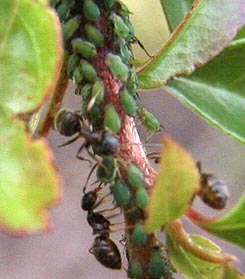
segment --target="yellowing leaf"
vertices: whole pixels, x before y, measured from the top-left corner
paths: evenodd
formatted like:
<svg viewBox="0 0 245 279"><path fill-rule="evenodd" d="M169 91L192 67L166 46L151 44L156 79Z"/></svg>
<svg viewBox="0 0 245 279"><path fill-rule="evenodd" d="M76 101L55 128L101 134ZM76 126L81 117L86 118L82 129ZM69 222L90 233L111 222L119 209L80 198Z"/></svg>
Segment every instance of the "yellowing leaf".
<svg viewBox="0 0 245 279"><path fill-rule="evenodd" d="M194 162L190 156L184 150L171 140L165 137L163 140L163 152L162 150L159 170L156 179L155 185L153 187L147 209L147 217L145 223L145 230L149 233L155 231L168 222L172 221L180 217L190 205L193 197L198 188L199 175Z"/></svg>
<svg viewBox="0 0 245 279"><path fill-rule="evenodd" d="M25 135L24 124L19 121L8 122L6 119L0 123L1 128L0 149L0 222L4 230L12 234L35 233L48 230L50 225L45 209L60 198L59 179L51 154L43 140L31 140L30 137ZM11 123L11 129L8 128Z"/></svg>

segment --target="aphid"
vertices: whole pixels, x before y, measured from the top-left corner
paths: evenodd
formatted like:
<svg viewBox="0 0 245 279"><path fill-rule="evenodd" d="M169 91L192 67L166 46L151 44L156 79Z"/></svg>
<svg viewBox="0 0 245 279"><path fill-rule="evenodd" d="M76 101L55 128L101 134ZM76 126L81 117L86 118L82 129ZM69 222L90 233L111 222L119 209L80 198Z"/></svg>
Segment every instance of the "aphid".
<svg viewBox="0 0 245 279"><path fill-rule="evenodd" d="M123 110L128 116L132 117L136 115L137 108L135 100L131 94L130 94L126 88L125 88L120 91L119 100L120 98L120 104Z"/></svg>
<svg viewBox="0 0 245 279"><path fill-rule="evenodd" d="M63 24L62 29L63 37L65 41L69 39L74 33L78 28L81 20L81 18L80 16L76 16L76 17L70 19L66 22Z"/></svg>
<svg viewBox="0 0 245 279"><path fill-rule="evenodd" d="M115 50L119 55L124 63L128 63L132 56L132 54L129 48L127 43L126 43L125 39L121 38L117 38L117 39L114 43Z"/></svg>
<svg viewBox="0 0 245 279"><path fill-rule="evenodd" d="M166 255L163 254L163 248L158 245L157 245L153 247L152 246L152 251L150 257L148 269L149 269L149 274L150 274L152 278L157 278L174 279L173 276L174 271L168 259L167 259Z"/></svg>
<svg viewBox="0 0 245 279"><path fill-rule="evenodd" d="M80 90L79 94L83 97L87 97L90 93L92 88L91 84L85 84Z"/></svg>
<svg viewBox="0 0 245 279"><path fill-rule="evenodd" d="M128 70L129 72L127 65L124 64L121 59L120 56L112 54L113 53L108 53L106 56L105 62L113 76L118 79L122 81L122 82L126 82L128 78Z"/></svg>
<svg viewBox="0 0 245 279"><path fill-rule="evenodd" d="M140 188L136 190L135 195L135 203L140 209L144 210L148 202L148 197L147 192L144 188Z"/></svg>
<svg viewBox="0 0 245 279"><path fill-rule="evenodd" d="M99 47L103 46L104 42L104 38L102 34L97 28L90 24L85 24L84 27L84 29L89 40L93 43L98 47Z"/></svg>
<svg viewBox="0 0 245 279"><path fill-rule="evenodd" d="M93 82L95 81L97 77L97 73L95 69L91 64L86 61L82 61L81 64L81 70L84 76L89 82Z"/></svg>
<svg viewBox="0 0 245 279"><path fill-rule="evenodd" d="M137 166L131 163L129 164L128 164L126 172L127 179L128 181L131 186L137 189L139 189L143 187L143 182L144 180L142 172L139 170Z"/></svg>
<svg viewBox="0 0 245 279"><path fill-rule="evenodd" d="M131 95L135 95L136 94L136 90L138 86L138 78L137 76L134 68L131 68L130 70L128 79L127 84L127 88L128 90Z"/></svg>
<svg viewBox="0 0 245 279"><path fill-rule="evenodd" d="M83 10L84 16L85 16L87 20L94 22L97 20L100 15L100 11L98 7L94 2L95 1L89 0L84 0L83 5Z"/></svg>
<svg viewBox="0 0 245 279"><path fill-rule="evenodd" d="M76 84L78 84L82 82L83 78L83 73L80 66L77 66L73 72L73 78Z"/></svg>
<svg viewBox="0 0 245 279"><path fill-rule="evenodd" d="M111 21L112 19L114 31L117 36L120 37L124 38L128 38L129 34L129 30L122 17L117 15L114 13L112 13L110 17Z"/></svg>
<svg viewBox="0 0 245 279"><path fill-rule="evenodd" d="M115 269L121 269L122 263L121 256L119 251L116 245L112 240L107 237L103 235L95 238L92 248L90 250L91 253L94 254L95 258L104 266L108 268Z"/></svg>
<svg viewBox="0 0 245 279"><path fill-rule="evenodd" d="M129 262L128 273L130 277L130 278L134 278L139 279L143 278L143 271L142 267L140 263L137 259L133 259Z"/></svg>
<svg viewBox="0 0 245 279"><path fill-rule="evenodd" d="M73 78L73 73L75 69L78 65L80 60L78 56L74 54L70 56L69 57L67 64L67 74L69 78Z"/></svg>
<svg viewBox="0 0 245 279"><path fill-rule="evenodd" d="M109 131L113 133L117 133L119 131L121 124L121 122L119 116L117 112L112 104L107 104L104 109L104 128Z"/></svg>
<svg viewBox="0 0 245 279"><path fill-rule="evenodd" d="M138 112L139 118L141 122L145 127L148 130L152 132L156 132L159 131L160 127L160 124L156 117L151 113L147 111L147 110L142 107L138 109Z"/></svg>
<svg viewBox="0 0 245 279"><path fill-rule="evenodd" d="M70 13L70 9L71 5L70 6L69 1L62 1L62 2L57 8L57 13L61 22L65 21L68 17Z"/></svg>
<svg viewBox="0 0 245 279"><path fill-rule="evenodd" d="M76 38L71 41L72 47L75 53L78 53L83 57L87 59L94 57L96 54L97 53L95 45L90 42L84 40L80 38Z"/></svg>
<svg viewBox="0 0 245 279"><path fill-rule="evenodd" d="M117 179L112 187L112 192L116 205L120 207L124 207L129 203L130 197L131 196L129 191L127 187L122 180L118 179Z"/></svg>
<svg viewBox="0 0 245 279"><path fill-rule="evenodd" d="M138 224L133 230L131 235L131 239L130 240L133 246L138 247L143 247L143 246L145 243L147 236L144 231L143 228L144 227L140 224Z"/></svg>
<svg viewBox="0 0 245 279"><path fill-rule="evenodd" d="M78 115L66 110L60 110L57 114L54 120L54 127L61 135L69 137L72 136L77 133L81 126L81 117Z"/></svg>
<svg viewBox="0 0 245 279"><path fill-rule="evenodd" d="M102 0L103 4L105 8L106 9L110 9L113 5L115 2L115 0Z"/></svg>
<svg viewBox="0 0 245 279"><path fill-rule="evenodd" d="M115 179L117 171L117 161L112 157L104 157L101 163L98 167L96 175L99 181L100 180L102 182L108 183L113 181Z"/></svg>
<svg viewBox="0 0 245 279"><path fill-rule="evenodd" d="M97 79L94 83L92 87L91 100L88 107L88 110L90 110L90 109L94 104L95 102L98 106L103 100L104 98L104 87L103 82L99 79Z"/></svg>
<svg viewBox="0 0 245 279"><path fill-rule="evenodd" d="M200 174L200 188L198 194L198 195L202 200L205 203L211 207L218 210L222 210L226 205L228 201L229 197L229 192L227 186L221 181L213 174L202 173L201 170L201 163L199 162L196 164Z"/></svg>

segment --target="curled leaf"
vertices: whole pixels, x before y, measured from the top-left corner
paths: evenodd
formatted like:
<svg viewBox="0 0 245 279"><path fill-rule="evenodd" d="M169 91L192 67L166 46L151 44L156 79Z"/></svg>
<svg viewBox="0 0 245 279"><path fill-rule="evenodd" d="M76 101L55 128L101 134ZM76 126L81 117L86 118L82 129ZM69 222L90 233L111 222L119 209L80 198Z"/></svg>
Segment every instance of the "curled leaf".
<svg viewBox="0 0 245 279"><path fill-rule="evenodd" d="M161 152L161 156L159 168L155 183L152 190L147 208L147 217L145 223L145 229L148 233L155 231L168 222L170 222L180 217L190 205L193 197L198 188L199 175L194 162L190 156L184 150L171 140L165 137L163 140L163 151Z"/></svg>

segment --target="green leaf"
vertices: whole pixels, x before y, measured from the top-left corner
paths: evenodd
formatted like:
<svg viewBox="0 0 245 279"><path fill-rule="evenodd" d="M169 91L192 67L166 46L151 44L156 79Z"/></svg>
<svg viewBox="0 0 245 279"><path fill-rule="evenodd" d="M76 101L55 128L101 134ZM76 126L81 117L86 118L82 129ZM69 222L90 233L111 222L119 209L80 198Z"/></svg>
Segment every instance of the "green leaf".
<svg viewBox="0 0 245 279"><path fill-rule="evenodd" d="M30 234L45 231L50 228L49 220L45 209L59 198L60 192L59 188L60 180L53 162L51 153L43 140L32 140L26 129L27 123L21 122L15 114L21 114L24 119L31 119L26 113L36 111L53 90L57 80L61 64L62 48L60 27L56 15L46 6L44 1L18 0L9 1L0 0L0 110L1 114L0 123L0 213L0 222L3 229L12 234ZM36 125L34 119L29 123L32 128Z"/></svg>
<svg viewBox="0 0 245 279"><path fill-rule="evenodd" d="M0 81L0 105L9 115L13 113L25 113L33 110L40 106L43 102L53 90L59 73L59 68L61 63L62 45L58 20L54 13L40 2L27 0L11 0L13 1L0 0L0 73L1 78Z"/></svg>
<svg viewBox="0 0 245 279"><path fill-rule="evenodd" d="M220 55L201 68L196 70L193 74L187 77L180 77L174 80L168 82L164 89L166 90L182 102L212 125L240 142L245 143L245 90L244 92L245 84L244 66L245 64L245 36L242 37L245 31L245 26L243 28L234 41L228 45Z"/></svg>
<svg viewBox="0 0 245 279"><path fill-rule="evenodd" d="M190 156L174 142L165 137L163 141L163 149L158 172L155 183L153 187L147 209L147 217L145 223L145 231L150 233L155 231L166 224L166 223L174 220L181 216L189 206L194 195L198 188L199 175L194 162Z"/></svg>
<svg viewBox="0 0 245 279"><path fill-rule="evenodd" d="M244 0L195 0L191 10L187 15L181 26L179 26L161 50L147 63L140 68L138 73L139 81L139 88L146 89L156 88L164 84L169 79L183 74L187 75L193 72L196 68L201 66L210 60L219 53L231 41L238 31L245 24L245 11Z"/></svg>
<svg viewBox="0 0 245 279"><path fill-rule="evenodd" d="M245 248L245 194L236 205L224 216L220 218L207 223L203 223L197 224L209 232L219 237L229 241L241 247Z"/></svg>
<svg viewBox="0 0 245 279"><path fill-rule="evenodd" d="M231 264L227 263L217 264L219 263L213 263L202 260L183 249L181 246L175 245L173 239L168 234L167 241L167 246L168 248L170 261L174 268L179 272L189 279L235 279L241 279L243 278L238 271L233 268ZM212 252L222 254L221 249L212 242L206 238L199 235L190 235L191 240L196 244L205 249Z"/></svg>
<svg viewBox="0 0 245 279"><path fill-rule="evenodd" d="M35 233L48 230L50 226L46 211L43 209L58 200L60 194L59 187L59 177L57 176L52 157L52 154L47 151L47 146L43 140L32 140L29 136L25 134L25 130L24 123L18 120L9 120L1 118L0 124L1 134L0 143L1 141L0 158L0 221L4 230L12 234Z"/></svg>
<svg viewBox="0 0 245 279"><path fill-rule="evenodd" d="M186 14L190 8L194 0L184 0L180 1L166 0L160 0L161 4L167 20L170 31L173 31L179 24Z"/></svg>

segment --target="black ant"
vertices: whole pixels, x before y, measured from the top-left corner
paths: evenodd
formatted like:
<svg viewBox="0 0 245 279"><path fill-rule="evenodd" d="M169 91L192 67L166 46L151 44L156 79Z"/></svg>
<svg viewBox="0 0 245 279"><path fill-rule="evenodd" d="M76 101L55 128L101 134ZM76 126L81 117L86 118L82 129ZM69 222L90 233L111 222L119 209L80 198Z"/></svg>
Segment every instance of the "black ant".
<svg viewBox="0 0 245 279"><path fill-rule="evenodd" d="M69 141L59 146L64 146L76 141L80 137L84 137L85 141L79 149L76 156L80 159L85 160L80 154L85 146L89 155L94 159L94 155L89 152L88 147L91 145L95 154L107 156L108 155L114 155L118 152L119 146L118 141L115 136L103 130L92 131L87 127L83 125L83 120L81 116L75 113L65 110L61 110L57 115L54 122L54 127L61 135L69 137L78 134L78 135Z"/></svg>
<svg viewBox="0 0 245 279"><path fill-rule="evenodd" d="M98 261L104 266L113 269L121 269L122 264L121 256L119 251L115 243L109 238L110 228L111 222L99 212L94 212L94 209L101 204L101 203L107 195L105 196L97 202L98 197L97 192L102 188L99 186L92 191L85 193L82 199L81 204L82 209L88 212L87 219L88 223L93 229L93 234L98 234L94 241L93 245L89 251L93 254Z"/></svg>

